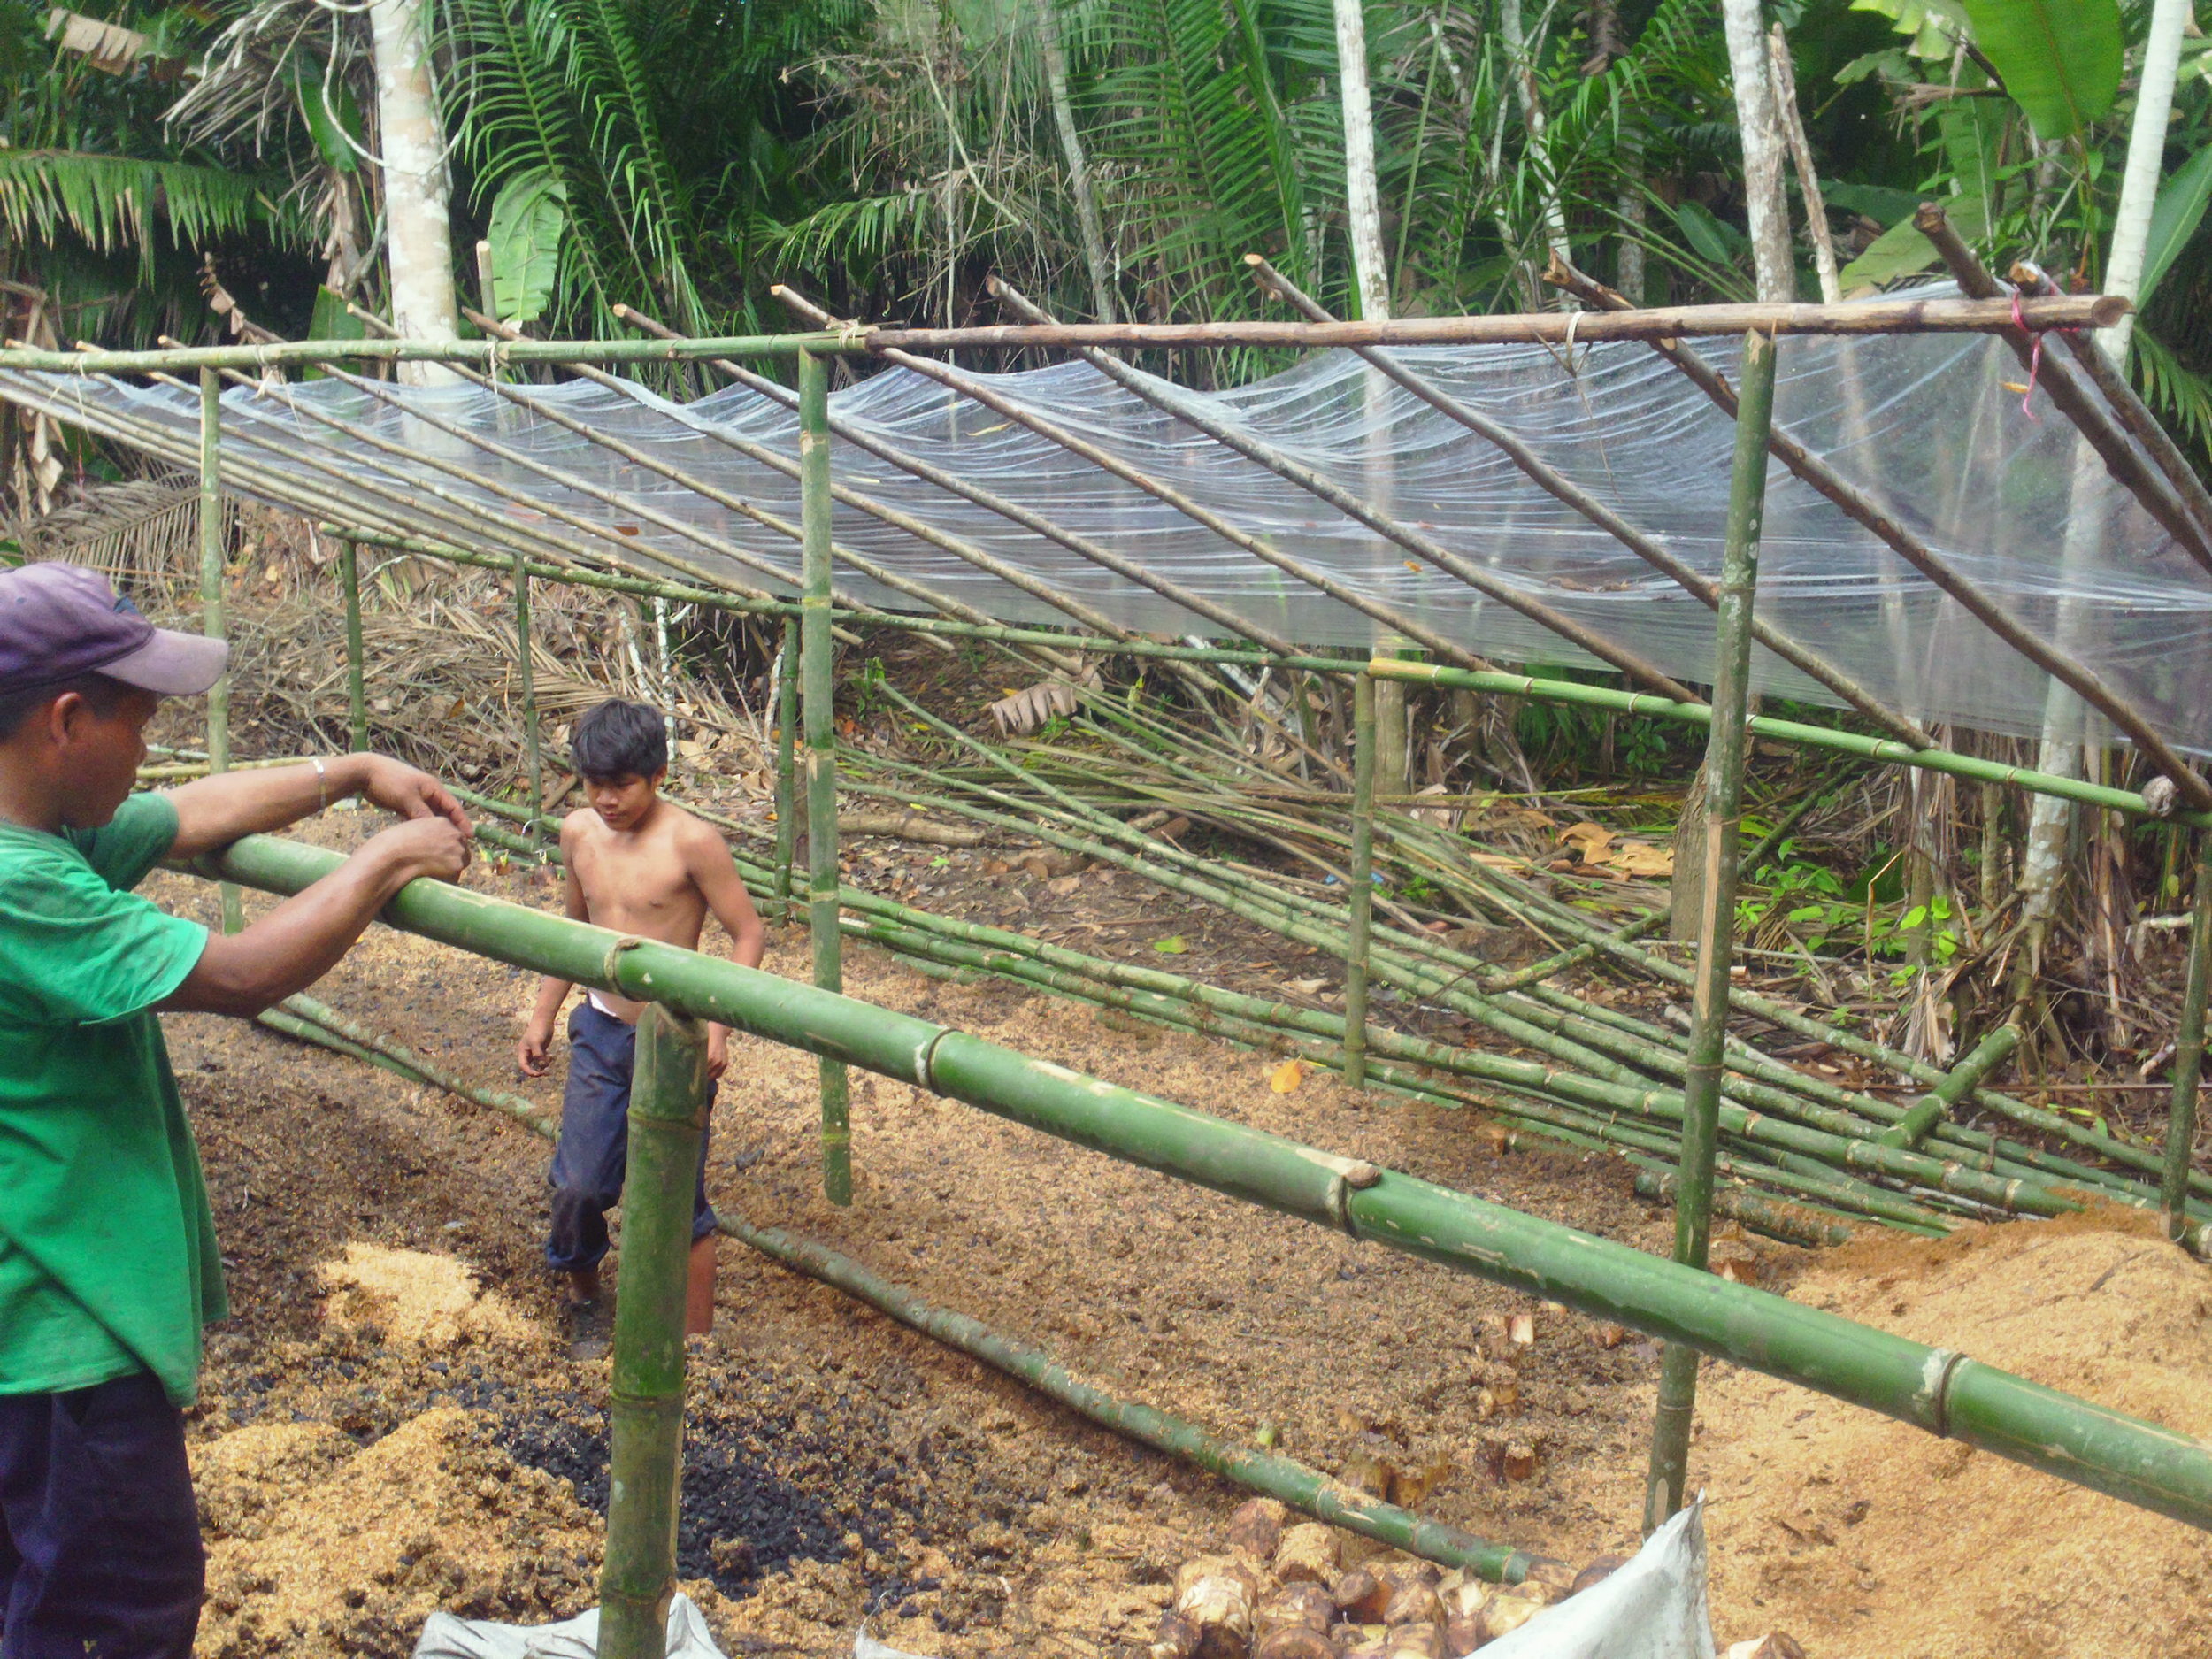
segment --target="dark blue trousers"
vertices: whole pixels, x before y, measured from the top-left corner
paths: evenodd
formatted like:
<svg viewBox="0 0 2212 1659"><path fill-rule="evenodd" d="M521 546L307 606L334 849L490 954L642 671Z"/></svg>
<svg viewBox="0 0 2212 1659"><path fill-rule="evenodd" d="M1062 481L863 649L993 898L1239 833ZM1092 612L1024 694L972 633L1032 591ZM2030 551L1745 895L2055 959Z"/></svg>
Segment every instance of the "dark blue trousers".
<svg viewBox="0 0 2212 1659"><path fill-rule="evenodd" d="M204 1595L204 1563L180 1415L151 1373L142 1372L89 1387L57 1394L0 1395L0 1659L190 1659Z"/></svg>
<svg viewBox="0 0 2212 1659"><path fill-rule="evenodd" d="M627 1120L636 1043L635 1027L600 1011L588 1002L577 1008L569 1021L571 1052L559 1137L548 1178L553 1189L550 1234L546 1251L549 1265L557 1271L581 1271L595 1267L610 1248L605 1212L619 1202L626 1170ZM692 1229L695 1241L714 1232L717 1220L705 1195L707 1138L703 1135Z"/></svg>

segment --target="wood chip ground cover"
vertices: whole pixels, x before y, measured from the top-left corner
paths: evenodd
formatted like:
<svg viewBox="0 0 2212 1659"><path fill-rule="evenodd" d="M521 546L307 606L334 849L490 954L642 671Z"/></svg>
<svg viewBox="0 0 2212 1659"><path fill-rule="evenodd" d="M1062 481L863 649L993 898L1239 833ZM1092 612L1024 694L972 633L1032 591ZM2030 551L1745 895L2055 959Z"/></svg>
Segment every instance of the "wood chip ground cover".
<svg viewBox="0 0 2212 1659"><path fill-rule="evenodd" d="M201 1647L208 1655L403 1653L432 1608L536 1622L589 1605L602 1497L605 1369L566 1361L540 1254L546 1147L500 1118L377 1071L226 1021L175 1019L172 1043L204 1149L239 1316L214 1334L194 1437L220 1587ZM1133 1170L881 1079L855 1079L856 1204L838 1211L818 1194L810 1057L741 1041L717 1114L710 1188L718 1203L833 1245L923 1295L1045 1346L1108 1386L1333 1471L1374 1466L1436 1481L1421 1508L1473 1531L1575 1560L1632 1547L1655 1352L1525 1298ZM1111 1654L1148 1639L1178 1563L1217 1544L1240 1491L1104 1432L829 1291L725 1242L719 1329L697 1359L684 1572L729 1651L845 1655L864 1617L884 1640L931 1655ZM863 949L848 964L850 990L1041 1056L1658 1250L1671 1230L1611 1164L1500 1148L1465 1116L1349 1095L1318 1072L1289 1094L1270 1090L1271 1058L1115 1020L1002 985L948 985ZM1717 1624L1724 1641L1797 1619L1817 1653L2072 1653L2064 1610L1991 1597L1976 1648L1920 1644L1929 1615L1909 1529L1983 1525L1901 1481L1879 1584L1840 1624L1790 1594L1730 1529L1757 1480L1811 1479L1795 1430L1807 1406L1884 1431L1881 1420L1716 1366L1698 1451L1715 1498ZM508 1056L533 988L529 977L379 929L318 994L484 1083L516 1088ZM2185 1586L2203 1569L2201 1535L1985 1458L1975 1473L2025 1513L2060 1494L2070 1544L2121 1583L2142 1575L2102 1541L2120 1537ZM311 1573L268 1557L273 1517L330 1557ZM436 1540L375 1524L374 1494L403 1489ZM2143 1651L2210 1652L2196 1620L2175 1620ZM1784 1280L1798 1253L1737 1245L1754 1270ZM803 939L773 930L771 968L804 973ZM550 905L549 890L480 871L471 884ZM163 877L164 900L206 914L212 889ZM490 1490L503 1507L480 1525L453 1506ZM1504 1478L1509 1443L1537 1454L1527 1479ZM1843 1310L1876 1324L1905 1322L1860 1297ZM2044 1379L2126 1405L2121 1393L2062 1376ZM559 1074L518 1091L556 1107ZM2182 1264L2192 1297L2212 1292L2200 1266Z"/></svg>

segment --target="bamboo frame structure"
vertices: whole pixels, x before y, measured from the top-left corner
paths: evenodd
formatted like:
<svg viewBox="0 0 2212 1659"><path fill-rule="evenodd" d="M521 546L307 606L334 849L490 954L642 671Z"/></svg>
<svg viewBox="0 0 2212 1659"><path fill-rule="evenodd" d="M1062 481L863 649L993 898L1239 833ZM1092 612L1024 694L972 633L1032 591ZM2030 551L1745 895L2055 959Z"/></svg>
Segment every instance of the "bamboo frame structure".
<svg viewBox="0 0 2212 1659"><path fill-rule="evenodd" d="M1122 1159L1731 1359L2195 1525L2212 1529L2212 1449L2195 1439L2085 1402L1969 1359L1357 1160L1348 1159L1041 1064L964 1033L757 972L421 879L387 906L392 924L436 941L846 1061ZM338 865L338 854L257 835L194 864L196 872L284 893L298 892Z"/></svg>
<svg viewBox="0 0 2212 1659"><path fill-rule="evenodd" d="M205 592L209 502L219 514L222 475L333 518L348 606L349 738L365 746L357 545L389 546L503 572L513 584L530 783L521 835L486 828L493 842L541 849L546 825L531 652L530 582L539 579L781 619L776 864L746 876L792 908L796 823L804 820L814 984L764 1002L757 979L705 973L687 954L620 940L588 962L578 941L445 893L403 895L399 925L571 978L810 1048L820 1059L824 1193L852 1202L848 1065L856 1064L1206 1185L1635 1324L1666 1341L1647 1515L1655 1522L1678 1505L1699 1353L1730 1356L2212 1526L2212 1458L2108 1415L2093 1419L1957 1357L1772 1314L1764 1326L1699 1271L1716 1210L1806 1241L1829 1241L1864 1217L1937 1235L1961 1216L2063 1214L2096 1197L2148 1205L2145 1184L1949 1122L1962 1099L2048 1127L1980 1084L2008 1044L1994 1033L1909 1109L1821 1082L1731 1039L1728 972L1744 750L1753 732L1868 759L1985 779L2200 828L2212 824L2212 789L2116 690L2025 631L1875 503L1770 424L1776 337L1782 334L1998 333L2100 326L2125 311L2116 301L2053 296L1339 323L1260 265L1310 320L1291 324L1060 326L1035 311L1018 327L910 331L834 324L815 333L691 342L623 312L656 338L618 342L277 342L144 353L0 351L0 393L72 419L65 389L22 375L198 373ZM847 621L993 643L1065 669L1087 651L1163 660L1203 684L1202 667L1275 669L1352 678L1356 751L1348 824L1322 866L1349 851L1345 908L1162 843L977 744L1048 805L966 780L959 801L927 796L889 760L849 786L938 805L1132 869L1345 959L1344 1016L1290 1008L866 901L840 887L832 644ZM1706 896L1694 966L1670 964L1553 900L1530 901L1529 920L1563 946L1532 969L1500 975L1427 936L1387 896L1375 917L1375 686L1379 679L1466 687L1706 726L1712 772ZM886 942L939 972L984 972L1340 1068L1348 1082L1493 1110L1501 1122L1573 1145L1622 1148L1644 1189L1675 1200L1678 1263L1588 1257L1586 1241L1367 1165L1279 1142L1008 1056L965 1037L843 1001L841 952L846 931ZM1713 702L1294 458L1213 417L1203 400L1126 366L1105 347L1345 346L1510 457L1520 471L1717 612ZM2170 777L2184 804L1978 761L1937 748L1923 727L1755 615L1759 501L1770 452L1900 553L2022 655L2084 695ZM979 346L1070 348L1141 399L1661 694L1510 675L927 353ZM1735 419L1737 439L1724 570L1709 583L1492 422L1404 369L1389 345L1509 340L1567 344L1642 340L1671 359ZM1131 484L1223 540L1446 660L1329 657L829 413L827 358L861 352L904 365ZM701 360L798 410L797 460L699 420L686 426L800 484L797 525L561 411L502 373L510 364L557 364L643 403L633 388L590 364ZM1142 636L1073 595L832 476L832 434L1164 598L1255 649L1173 645ZM726 537L438 414L339 365L438 359L509 406L799 545L797 577ZM754 588L457 461L423 455L253 376L305 363L486 456L761 573ZM833 540L833 504L866 513L1049 606L1085 632L1011 626ZM2200 869L2188 995L2159 1195L2177 1237L2201 1250L2212 1238L2189 1160L2212 939L2212 876ZM2092 373L2063 406L2121 478L2201 560L2199 508ZM1688 1041L1544 987L1544 977L1594 954L1694 987ZM1755 641L1827 687L1887 737L1746 717ZM1432 1042L1369 1024L1370 978L1474 1019L1540 1060ZM666 1572L625 1546L619 1586L611 1533L608 1608L648 1640ZM143 411L100 407L81 423L172 457L184 440ZM216 870L281 890L314 861L248 842ZM1746 338L1741 386L1732 388L1673 343L1705 335ZM832 585L837 558L939 614L886 612ZM639 1403L630 1440L672 1484L676 1429ZM625 1371L618 1332L617 1402L666 1402L667 1369ZM219 457L225 376L241 382L239 454ZM349 441L296 457L279 446L304 419ZM735 360L750 355L795 358L796 396ZM1423 844L1420 827L1400 813L1388 825L1391 859ZM376 1052L294 1009L285 1018ZM218 519L211 628L220 629ZM641 1298L638 1330L670 1328ZM423 484L409 470L426 464L455 486ZM229 760L211 719L210 767ZM538 516L518 524L485 495ZM2120 1156L2071 1125L2067 1139Z"/></svg>
<svg viewBox="0 0 2212 1659"><path fill-rule="evenodd" d="M1776 342L1754 331L1745 337L1724 557L1717 596L1717 622L1709 734L1705 763L1707 779L1692 1025L1683 1095L1683 1130L1677 1183L1674 1260L1701 1271L1707 1267L1729 1002L1743 780L1748 749L1751 648L1777 356ZM1700 1355L1684 1345L1668 1344L1662 1354L1644 1522L1647 1533L1682 1508Z"/></svg>

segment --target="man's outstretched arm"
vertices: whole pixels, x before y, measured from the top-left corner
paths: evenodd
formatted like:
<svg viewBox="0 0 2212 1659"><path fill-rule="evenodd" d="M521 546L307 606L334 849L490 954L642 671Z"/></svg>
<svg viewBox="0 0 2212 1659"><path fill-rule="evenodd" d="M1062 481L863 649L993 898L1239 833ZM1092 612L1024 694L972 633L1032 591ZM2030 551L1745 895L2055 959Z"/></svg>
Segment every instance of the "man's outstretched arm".
<svg viewBox="0 0 2212 1659"><path fill-rule="evenodd" d="M225 772L190 782L167 793L180 820L171 856L186 858L227 845L246 835L284 828L345 797L357 795L407 819L442 818L465 837L471 826L461 806L442 784L426 773L383 756L351 754L325 758L320 775L313 764Z"/></svg>

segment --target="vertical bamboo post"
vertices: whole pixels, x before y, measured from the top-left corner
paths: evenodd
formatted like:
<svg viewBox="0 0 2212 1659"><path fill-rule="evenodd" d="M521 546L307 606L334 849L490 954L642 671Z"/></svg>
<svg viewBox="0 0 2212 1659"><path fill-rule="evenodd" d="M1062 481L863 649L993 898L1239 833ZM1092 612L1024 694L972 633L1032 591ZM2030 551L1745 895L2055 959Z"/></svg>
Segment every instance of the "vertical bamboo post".
<svg viewBox="0 0 2212 1659"><path fill-rule="evenodd" d="M2198 831L2195 885L2184 998L2177 1027L2161 1200L2170 1236L2178 1239L2185 1225L2185 1204L2194 1144L2199 1087L2204 1049L2208 967L2212 967L2212 833Z"/></svg>
<svg viewBox="0 0 2212 1659"><path fill-rule="evenodd" d="M220 475L220 379L217 371L204 367L199 373L201 427L199 498L200 585L204 633L211 638L226 639L224 531ZM206 694L207 746L210 775L227 771L230 764L229 703L230 677L227 670ZM243 925L240 890L234 883L222 883L219 887L221 921L224 933L236 933Z"/></svg>
<svg viewBox="0 0 2212 1659"><path fill-rule="evenodd" d="M1748 737L1750 645L1775 377L1775 342L1755 331L1744 338L1735 445L1717 619L1716 659L1708 752L1698 945L1677 1190L1675 1261L1702 1269L1708 1261L1720 1085L1726 1030L1743 772ZM1700 1357L1695 1349L1670 1342L1663 1354L1647 1485L1645 1528L1654 1530L1681 1508Z"/></svg>
<svg viewBox="0 0 2212 1659"><path fill-rule="evenodd" d="M525 750L531 825L528 836L534 847L542 844L544 797L540 712L534 689L529 576L523 554L513 555L512 579L518 645L518 677L523 712Z"/></svg>
<svg viewBox="0 0 2212 1659"><path fill-rule="evenodd" d="M798 718L797 683L801 649L799 625L787 619L783 625L782 640L776 660L774 720L776 724L776 794L777 831L775 864L775 893L780 915L787 921L792 916L797 822L803 810L796 785L795 736Z"/></svg>
<svg viewBox="0 0 2212 1659"><path fill-rule="evenodd" d="M348 673L349 743L352 752L365 752L369 747L366 715L357 544L349 538L339 541L339 572L343 603Z"/></svg>
<svg viewBox="0 0 2212 1659"><path fill-rule="evenodd" d="M800 355L800 441L803 538L802 689L805 736L810 913L816 986L841 992L831 614L831 484L826 357L803 351ZM819 1065L824 1193L833 1204L848 1205L852 1200L847 1071L842 1062L823 1057Z"/></svg>
<svg viewBox="0 0 2212 1659"><path fill-rule="evenodd" d="M1349 915L1345 978L1345 1027L1343 1043L1343 1078L1348 1087L1363 1087L1365 1080L1369 942L1372 909L1372 849L1377 746L1376 686L1372 678L1363 672L1354 680L1354 792L1349 871Z"/></svg>
<svg viewBox="0 0 2212 1659"><path fill-rule="evenodd" d="M685 1356L685 1312L695 1186L708 1103L704 1031L698 1025L649 1004L638 1022L623 1202L621 1293L617 1301L610 1403L611 1473L598 1651L603 1659L664 1659L666 1617L675 1582L675 1543L680 1496Z"/></svg>

